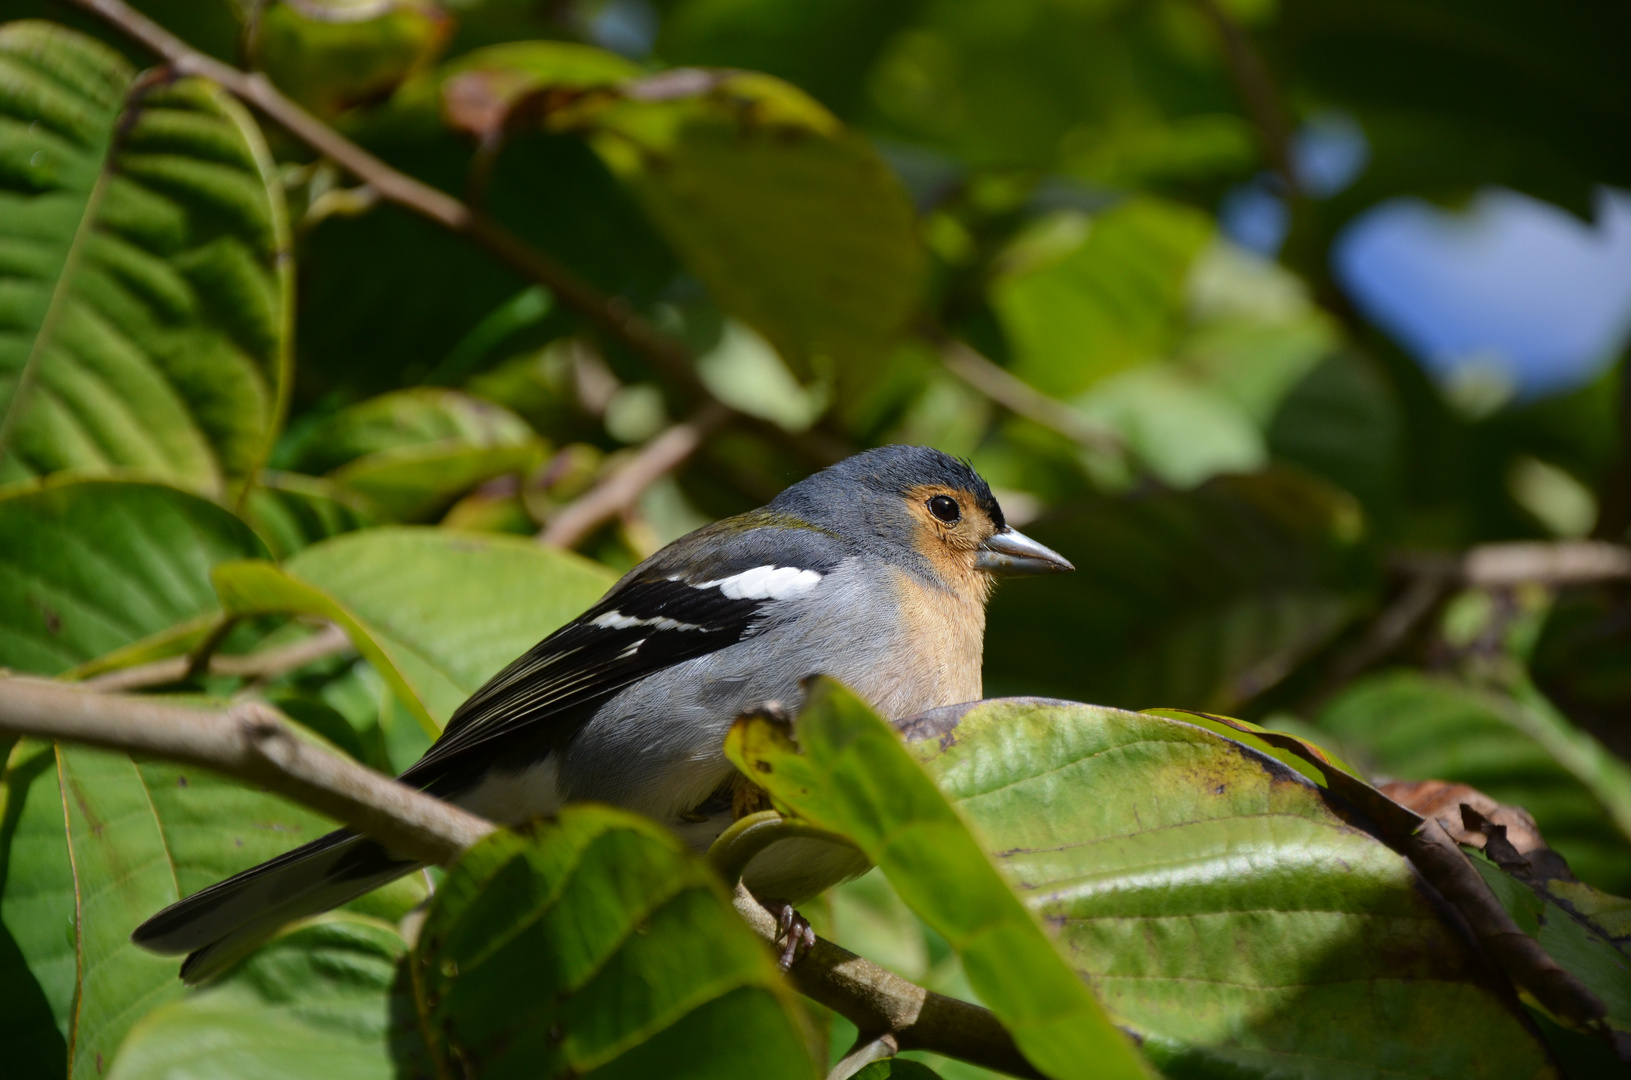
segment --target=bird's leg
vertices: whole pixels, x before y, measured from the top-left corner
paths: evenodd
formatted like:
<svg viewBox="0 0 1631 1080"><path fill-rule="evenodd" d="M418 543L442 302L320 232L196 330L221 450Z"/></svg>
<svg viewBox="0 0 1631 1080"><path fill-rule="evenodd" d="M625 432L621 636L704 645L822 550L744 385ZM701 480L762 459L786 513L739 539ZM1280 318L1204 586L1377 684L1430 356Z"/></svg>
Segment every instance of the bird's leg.
<svg viewBox="0 0 1631 1080"><path fill-rule="evenodd" d="M789 902L772 898L756 897L761 905L777 919L776 943L785 941L778 958L779 968L784 972L788 971L793 963L802 958L815 943L816 935L809 923Z"/></svg>

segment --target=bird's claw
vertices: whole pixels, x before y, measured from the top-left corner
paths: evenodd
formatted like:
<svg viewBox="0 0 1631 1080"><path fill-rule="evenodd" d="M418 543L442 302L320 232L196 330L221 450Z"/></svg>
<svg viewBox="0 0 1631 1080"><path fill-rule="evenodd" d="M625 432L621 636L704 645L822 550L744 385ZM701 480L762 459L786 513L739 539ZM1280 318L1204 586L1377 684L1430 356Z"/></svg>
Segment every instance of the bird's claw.
<svg viewBox="0 0 1631 1080"><path fill-rule="evenodd" d="M795 909L793 905L785 901L761 898L760 903L777 918L777 933L774 941L782 945L777 959L780 970L786 973L795 962L803 957L815 943L816 936L812 927Z"/></svg>

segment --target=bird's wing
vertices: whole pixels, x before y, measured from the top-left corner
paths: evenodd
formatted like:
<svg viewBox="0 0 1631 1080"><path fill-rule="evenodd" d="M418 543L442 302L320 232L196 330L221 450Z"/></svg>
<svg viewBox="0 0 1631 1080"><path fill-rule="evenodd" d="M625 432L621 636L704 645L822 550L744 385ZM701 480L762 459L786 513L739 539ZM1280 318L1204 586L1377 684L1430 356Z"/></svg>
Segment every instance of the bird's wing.
<svg viewBox="0 0 1631 1080"><path fill-rule="evenodd" d="M593 607L534 646L489 680L456 711L438 741L400 779L436 791L439 781L455 773L464 778L470 765L494 752L490 744L525 732L552 749L564 744L609 696L661 669L729 646L752 634L774 607L808 593L847 554L833 538L809 529L754 529L749 542L726 545L735 550L722 554L706 533L694 534L636 568ZM705 560L685 559L688 541L708 550Z"/></svg>

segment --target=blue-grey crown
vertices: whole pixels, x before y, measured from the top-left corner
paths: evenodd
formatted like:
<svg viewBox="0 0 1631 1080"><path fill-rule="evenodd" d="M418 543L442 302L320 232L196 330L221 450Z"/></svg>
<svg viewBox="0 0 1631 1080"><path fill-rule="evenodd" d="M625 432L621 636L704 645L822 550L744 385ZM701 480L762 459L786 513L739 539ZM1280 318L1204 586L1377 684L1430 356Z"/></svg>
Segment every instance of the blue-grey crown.
<svg viewBox="0 0 1631 1080"><path fill-rule="evenodd" d="M819 523L866 513L867 504L886 496L885 505L899 508L898 499L913 489L926 485L940 485L968 491L999 528L1005 525L1002 512L987 483L967 463L938 450L923 446L890 445L858 453L786 489L770 503L770 509L792 513Z"/></svg>

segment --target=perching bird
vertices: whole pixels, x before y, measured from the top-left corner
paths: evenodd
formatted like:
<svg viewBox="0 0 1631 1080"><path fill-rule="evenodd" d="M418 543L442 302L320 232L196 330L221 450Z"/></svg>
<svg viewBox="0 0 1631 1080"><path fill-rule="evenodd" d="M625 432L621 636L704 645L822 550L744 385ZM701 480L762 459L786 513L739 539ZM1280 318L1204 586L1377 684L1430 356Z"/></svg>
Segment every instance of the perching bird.
<svg viewBox="0 0 1631 1080"><path fill-rule="evenodd" d="M630 808L669 824L701 850L733 821L733 768L722 755L723 737L739 714L771 701L796 714L803 678L822 673L847 684L885 717L905 719L931 708L980 698L985 606L996 576L1072 570L1065 558L1008 527L990 488L970 467L937 450L892 445L858 454L785 490L764 508L714 523L673 542L625 575L598 603L499 672L456 711L438 741L399 779L502 824L552 814L566 801L595 800ZM288 921L331 909L419 866L348 830L339 830L188 897L153 916L132 934L134 943L163 954L190 953L181 970L188 982L209 977ZM785 841L756 857L743 879L758 895L800 900L867 868L857 852L813 841Z"/></svg>

